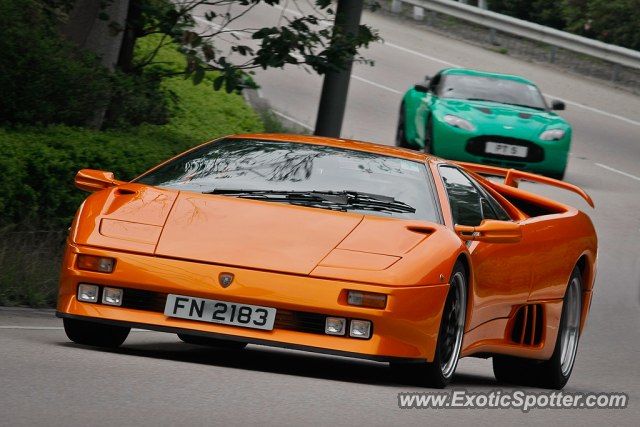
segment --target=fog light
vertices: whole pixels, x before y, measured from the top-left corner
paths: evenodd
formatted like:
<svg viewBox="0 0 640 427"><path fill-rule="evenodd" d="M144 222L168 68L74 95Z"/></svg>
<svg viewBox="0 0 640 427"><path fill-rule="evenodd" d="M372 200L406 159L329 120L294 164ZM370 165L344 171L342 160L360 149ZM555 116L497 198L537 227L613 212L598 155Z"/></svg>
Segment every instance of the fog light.
<svg viewBox="0 0 640 427"><path fill-rule="evenodd" d="M362 320L351 320L350 337L367 339L370 337L371 329L371 325L372 325L370 321Z"/></svg>
<svg viewBox="0 0 640 427"><path fill-rule="evenodd" d="M79 269L86 270L108 273L110 273L113 271L115 263L115 259L111 258L101 257L86 255L78 255L77 265Z"/></svg>
<svg viewBox="0 0 640 427"><path fill-rule="evenodd" d="M102 303L106 305L118 306L122 306L122 300L123 292L121 289L105 287L103 291Z"/></svg>
<svg viewBox="0 0 640 427"><path fill-rule="evenodd" d="M385 309L387 296L383 294L355 291L349 291L347 301L349 305L360 306L374 308Z"/></svg>
<svg viewBox="0 0 640 427"><path fill-rule="evenodd" d="M77 296L78 300L86 302L90 302L94 303L98 301L99 286L95 285L85 284L80 284L78 288L78 292Z"/></svg>
<svg viewBox="0 0 640 427"><path fill-rule="evenodd" d="M344 318L331 317L327 317L325 327L325 333L331 335L345 335L346 331L346 319Z"/></svg>

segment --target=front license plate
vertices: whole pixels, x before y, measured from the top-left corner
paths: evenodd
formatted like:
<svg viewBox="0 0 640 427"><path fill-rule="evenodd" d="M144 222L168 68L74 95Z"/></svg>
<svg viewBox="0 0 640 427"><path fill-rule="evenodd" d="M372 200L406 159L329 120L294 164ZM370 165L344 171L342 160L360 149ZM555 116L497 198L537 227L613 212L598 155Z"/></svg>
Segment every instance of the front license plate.
<svg viewBox="0 0 640 427"><path fill-rule="evenodd" d="M507 144L492 142L487 142L485 148L485 152L488 153L502 155L506 156L521 157L523 158L527 156L528 152L528 147L519 146Z"/></svg>
<svg viewBox="0 0 640 427"><path fill-rule="evenodd" d="M272 308L207 299L179 295L169 294L166 303L164 313L166 316L193 320L251 328L267 330L272 330L276 315L276 309Z"/></svg>

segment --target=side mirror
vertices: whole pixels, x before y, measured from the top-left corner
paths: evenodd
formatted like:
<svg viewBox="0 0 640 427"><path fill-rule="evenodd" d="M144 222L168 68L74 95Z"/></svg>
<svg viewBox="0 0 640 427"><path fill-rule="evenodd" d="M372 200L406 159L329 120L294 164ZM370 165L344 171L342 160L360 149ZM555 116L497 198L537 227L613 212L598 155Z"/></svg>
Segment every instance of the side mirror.
<svg viewBox="0 0 640 427"><path fill-rule="evenodd" d="M78 172L75 178L75 186L82 190L90 192L96 192L126 183L124 182L115 180L113 172L109 172L87 169L83 169Z"/></svg>
<svg viewBox="0 0 640 427"><path fill-rule="evenodd" d="M479 226L475 227L469 226L455 225L455 233L464 241L477 241L489 243L519 243L522 239L522 233L519 224L507 221L489 220L484 220Z"/></svg>
<svg viewBox="0 0 640 427"><path fill-rule="evenodd" d="M429 90L427 86L423 84L419 83L414 85L414 90L416 90L418 92L424 93L428 93Z"/></svg>
<svg viewBox="0 0 640 427"><path fill-rule="evenodd" d="M552 103L552 110L565 110L565 103L561 101L557 100L553 100Z"/></svg>

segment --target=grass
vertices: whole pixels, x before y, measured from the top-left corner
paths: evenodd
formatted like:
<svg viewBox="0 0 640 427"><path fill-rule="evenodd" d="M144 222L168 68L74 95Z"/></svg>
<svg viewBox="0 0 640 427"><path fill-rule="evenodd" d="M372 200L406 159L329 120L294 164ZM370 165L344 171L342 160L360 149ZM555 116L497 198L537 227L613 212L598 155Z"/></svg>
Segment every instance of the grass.
<svg viewBox="0 0 640 427"><path fill-rule="evenodd" d="M0 305L9 306L49 307L55 306L57 295L57 287L63 248L63 243L66 233L62 231L39 230L26 224L9 226L0 230Z"/></svg>

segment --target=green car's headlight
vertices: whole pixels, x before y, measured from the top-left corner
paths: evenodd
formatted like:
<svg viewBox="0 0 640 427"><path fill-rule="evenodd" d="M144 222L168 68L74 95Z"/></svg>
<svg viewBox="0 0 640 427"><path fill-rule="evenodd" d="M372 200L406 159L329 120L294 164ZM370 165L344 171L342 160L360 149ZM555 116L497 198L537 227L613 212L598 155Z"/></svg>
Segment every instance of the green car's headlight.
<svg viewBox="0 0 640 427"><path fill-rule="evenodd" d="M468 121L459 117L452 115L445 115L443 119L446 123L454 127L457 127L464 130L469 131L475 131L476 127Z"/></svg>
<svg viewBox="0 0 640 427"><path fill-rule="evenodd" d="M565 137L565 131L560 129L553 129L545 131L540 135L540 139L545 141L549 141L560 140Z"/></svg>

